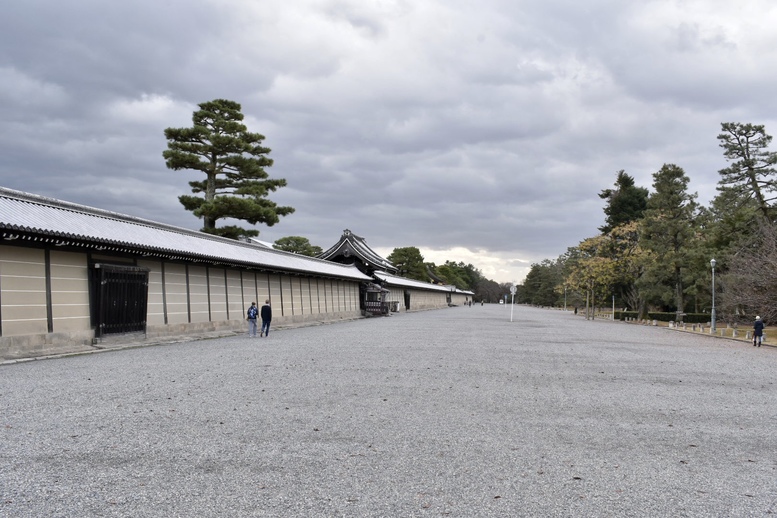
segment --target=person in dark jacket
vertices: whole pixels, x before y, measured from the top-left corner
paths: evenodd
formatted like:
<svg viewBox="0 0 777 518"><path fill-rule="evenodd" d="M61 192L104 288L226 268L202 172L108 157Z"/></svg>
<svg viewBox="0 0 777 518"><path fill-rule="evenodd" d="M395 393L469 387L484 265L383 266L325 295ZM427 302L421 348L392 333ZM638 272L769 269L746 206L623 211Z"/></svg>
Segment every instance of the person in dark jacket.
<svg viewBox="0 0 777 518"><path fill-rule="evenodd" d="M249 328L248 333L250 337L256 337L257 323L258 309L255 302L252 302L251 305L247 311L247 320L249 324Z"/></svg>
<svg viewBox="0 0 777 518"><path fill-rule="evenodd" d="M269 336L270 325L272 318L272 310L270 305L270 301L271 300L267 299L261 309L261 314L260 312L262 323L260 333L260 337L265 336Z"/></svg>
<svg viewBox="0 0 777 518"><path fill-rule="evenodd" d="M753 346L761 347L762 338L763 334L764 324L760 316L756 316L756 319L753 326L754 331L753 336Z"/></svg>

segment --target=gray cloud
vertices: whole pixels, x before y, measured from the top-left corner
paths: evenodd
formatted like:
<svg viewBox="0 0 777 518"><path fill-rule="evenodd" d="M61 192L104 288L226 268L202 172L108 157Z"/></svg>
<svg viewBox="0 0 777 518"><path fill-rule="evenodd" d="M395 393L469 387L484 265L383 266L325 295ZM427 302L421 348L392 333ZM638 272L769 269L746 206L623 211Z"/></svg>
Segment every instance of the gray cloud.
<svg viewBox="0 0 777 518"><path fill-rule="evenodd" d="M755 122L777 132L775 89L777 74L770 66L777 51L774 9L764 0L735 5L724 1L624 3L612 0L520 2L488 0L477 5L460 1L390 1L370 3L346 0L287 2L136 1L122 5L95 1L11 0L0 22L0 177L6 186L191 228L201 226L177 201L197 174L166 170L161 154L165 147L163 128L189 126L197 103L219 97L240 101L250 130L264 134L275 163L269 174L289 181L272 199L297 210L274 227L260 227L262 240L300 234L326 249L347 227L387 253L397 246L417 246L431 256L471 262L502 281L521 279L531 262L555 257L597 231L604 218L598 192L613 185L617 170L624 169L649 188L654 174L667 161L684 167L703 204L713 198L719 170L726 165L715 138L723 121Z"/></svg>

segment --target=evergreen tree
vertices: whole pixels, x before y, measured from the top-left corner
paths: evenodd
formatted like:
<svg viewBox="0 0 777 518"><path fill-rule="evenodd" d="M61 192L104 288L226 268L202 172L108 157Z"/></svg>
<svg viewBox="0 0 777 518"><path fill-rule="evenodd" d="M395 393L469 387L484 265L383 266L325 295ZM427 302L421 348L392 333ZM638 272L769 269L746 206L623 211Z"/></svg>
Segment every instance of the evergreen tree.
<svg viewBox="0 0 777 518"><path fill-rule="evenodd" d="M718 190L724 193L729 191L733 200L738 200L739 204L744 204L746 200L753 199L761 214L768 222L773 222L775 217L775 209L772 203L777 193L777 172L775 168L777 161L777 153L766 150L773 137L766 133L763 125L732 123L721 123L723 132L717 136L727 160L732 163L729 167L719 171L721 178L719 182Z"/></svg>
<svg viewBox="0 0 777 518"><path fill-rule="evenodd" d="M641 219L647 206L648 190L642 187L636 187L634 178L620 170L617 175L614 189L605 189L600 192L599 197L608 201L604 208L604 212L606 216L605 225L599 228L601 232L606 234L616 227Z"/></svg>
<svg viewBox="0 0 777 518"><path fill-rule="evenodd" d="M483 277L478 282L474 290L474 299L480 301L484 301L488 303L495 303L501 298L503 291L499 283ZM507 291L509 294L509 286Z"/></svg>
<svg viewBox="0 0 777 518"><path fill-rule="evenodd" d="M482 272L470 263L466 265L463 261L459 261L456 265L460 273L460 275L468 287L467 289L473 290L483 278Z"/></svg>
<svg viewBox="0 0 777 518"><path fill-rule="evenodd" d="M562 270L561 266L558 262L546 259L539 263L532 264L528 273L525 279L517 302L541 306L554 306L558 305L559 299L558 286L563 285Z"/></svg>
<svg viewBox="0 0 777 518"><path fill-rule="evenodd" d="M314 257L322 253L324 251L321 247L311 244L308 239L300 236L288 236L276 240L273 244L273 248L280 250L307 256Z"/></svg>
<svg viewBox="0 0 777 518"><path fill-rule="evenodd" d="M444 280L446 284L455 286L461 290L469 290L470 286L466 279L467 275L466 272L455 263L451 261L446 261L446 263L435 268L435 274L440 278Z"/></svg>
<svg viewBox="0 0 777 518"><path fill-rule="evenodd" d="M424 263L424 259L420 251L417 247L402 247L400 248L395 248L392 252L386 259L394 265L398 270L398 275L411 279L427 282L429 281L429 276L426 271L426 267Z"/></svg>
<svg viewBox="0 0 777 518"><path fill-rule="evenodd" d="M690 260L688 256L693 241L697 235L695 231L695 218L697 211L696 194L689 194L687 190L689 179L681 168L673 164L665 164L654 176L653 187L656 191L648 198L648 205L641 224L640 246L652 255L649 267L640 281L640 286L643 291L660 299L664 306L674 306L678 312L684 311L685 302L683 276Z"/></svg>
<svg viewBox="0 0 777 518"><path fill-rule="evenodd" d="M482 273L475 267L471 264L465 264L462 260L457 263L447 260L443 265L437 266L432 263L428 265L434 275L446 284L455 285L458 289L465 290L474 290L483 278Z"/></svg>
<svg viewBox="0 0 777 518"><path fill-rule="evenodd" d="M712 201L710 207L703 211L708 218L708 227L707 239L713 248L724 254L735 253L743 241L747 241L759 225L759 220L762 214L754 198L742 198L732 189L722 189Z"/></svg>
<svg viewBox="0 0 777 518"><path fill-rule="evenodd" d="M270 179L265 169L274 163L268 156L270 149L262 146L264 135L249 132L242 121L241 105L233 101L218 99L197 105L201 108L193 113L193 126L189 128L167 128L164 132L168 149L163 152L167 168L174 170L194 169L205 174L205 180L188 182L194 195L181 195L179 200L185 208L204 221L202 231L235 239L241 236L257 236L259 231L233 226L216 227L217 220L228 218L246 221L253 225L262 223L272 227L280 218L294 212L293 207L282 207L267 199L268 193L286 185L286 179Z"/></svg>

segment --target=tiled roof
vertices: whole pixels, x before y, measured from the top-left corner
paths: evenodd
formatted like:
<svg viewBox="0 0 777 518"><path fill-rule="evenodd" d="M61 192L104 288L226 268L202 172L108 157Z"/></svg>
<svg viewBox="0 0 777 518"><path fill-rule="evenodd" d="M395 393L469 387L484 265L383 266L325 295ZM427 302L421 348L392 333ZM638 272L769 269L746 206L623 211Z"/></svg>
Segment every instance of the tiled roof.
<svg viewBox="0 0 777 518"><path fill-rule="evenodd" d="M373 275L379 280L384 282L389 286L396 286L420 289L431 291L436 291L456 293L468 295L474 295L474 293L470 291L460 290L453 285L439 285L425 282L392 275L384 272L376 272Z"/></svg>
<svg viewBox="0 0 777 518"><path fill-rule="evenodd" d="M395 272L396 268L393 264L375 252L367 245L366 240L362 237L357 235L346 229L337 244L317 256L326 260L332 260L340 256L347 257L354 255L375 269Z"/></svg>
<svg viewBox="0 0 777 518"><path fill-rule="evenodd" d="M356 268L314 258L267 248L129 216L0 187L0 229L7 245L18 239L34 239L68 246L87 246L131 252L147 253L153 256L202 261L276 271L291 272L355 280L370 280Z"/></svg>

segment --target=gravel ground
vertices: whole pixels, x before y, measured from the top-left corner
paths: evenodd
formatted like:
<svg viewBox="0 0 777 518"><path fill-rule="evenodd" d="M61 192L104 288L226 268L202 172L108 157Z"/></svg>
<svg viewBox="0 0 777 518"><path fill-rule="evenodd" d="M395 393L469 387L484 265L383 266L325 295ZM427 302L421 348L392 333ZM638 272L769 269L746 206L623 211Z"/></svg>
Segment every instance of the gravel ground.
<svg viewBox="0 0 777 518"><path fill-rule="evenodd" d="M512 323L509 307L492 305L454 308L272 332L269 338L233 337L122 350L0 366L0 517L385 516L614 516L769 516L777 513L777 385L777 349L666 329L592 320L557 311L515 306Z"/></svg>

